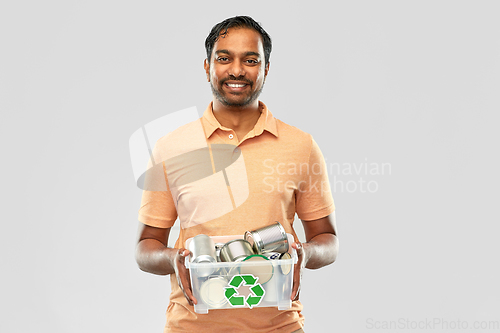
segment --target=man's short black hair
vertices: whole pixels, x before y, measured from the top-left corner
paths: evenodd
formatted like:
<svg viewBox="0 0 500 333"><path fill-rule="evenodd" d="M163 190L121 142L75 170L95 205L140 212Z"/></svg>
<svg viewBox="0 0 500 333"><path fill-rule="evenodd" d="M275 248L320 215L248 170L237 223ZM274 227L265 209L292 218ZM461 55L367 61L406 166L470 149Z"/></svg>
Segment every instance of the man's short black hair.
<svg viewBox="0 0 500 333"><path fill-rule="evenodd" d="M206 49L208 62L210 62L213 49L214 45L220 36L224 36L229 28L249 28L254 30L258 32L261 36L263 41L263 45L265 61L265 65L269 64L270 54L272 49L272 45L271 38L258 22L247 16L234 16L236 17L229 18L215 25L210 32L205 41L205 47Z"/></svg>

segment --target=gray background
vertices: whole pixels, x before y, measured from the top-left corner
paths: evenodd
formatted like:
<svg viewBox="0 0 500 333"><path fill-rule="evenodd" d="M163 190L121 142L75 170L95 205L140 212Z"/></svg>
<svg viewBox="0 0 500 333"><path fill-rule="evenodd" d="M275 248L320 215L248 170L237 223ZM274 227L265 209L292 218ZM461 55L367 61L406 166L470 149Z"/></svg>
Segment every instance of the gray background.
<svg viewBox="0 0 500 333"><path fill-rule="evenodd" d="M466 322L470 327L477 321L500 321L500 296L498 262L498 133L500 58L498 1L335 1L328 3L313 1L191 2L172 4L162 1L13 1L0 4L0 86L2 173L2 225L1 332L162 332L170 287L167 278L141 272L133 261L141 190L135 187L128 147L129 136L141 126L171 112L194 106L203 111L212 97L203 70L204 40L213 24L233 15L250 15L263 24L274 40L269 76L261 98L278 118L314 135L329 164L391 163L391 174L330 174L338 182L372 181L378 188L372 193L338 188L335 194L341 251L336 264L305 274L302 295L307 332L363 332L389 321L407 320L406 331L423 321ZM425 331L452 331L437 325Z"/></svg>

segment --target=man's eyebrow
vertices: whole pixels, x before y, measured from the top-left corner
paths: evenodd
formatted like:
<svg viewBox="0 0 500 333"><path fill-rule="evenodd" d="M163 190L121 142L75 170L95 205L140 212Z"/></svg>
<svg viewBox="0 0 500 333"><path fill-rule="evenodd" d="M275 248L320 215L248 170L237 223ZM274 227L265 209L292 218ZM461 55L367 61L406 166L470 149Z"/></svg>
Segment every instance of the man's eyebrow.
<svg viewBox="0 0 500 333"><path fill-rule="evenodd" d="M217 55L222 53L225 54L230 54L230 52L228 50L224 49L220 50L215 51L216 56Z"/></svg>
<svg viewBox="0 0 500 333"><path fill-rule="evenodd" d="M260 58L261 56L258 52L250 51L245 53L244 52L244 56L256 56ZM222 49L220 50L216 50L215 53L216 55L223 54L232 54L226 49Z"/></svg>
<svg viewBox="0 0 500 333"><path fill-rule="evenodd" d="M251 52L247 52L246 51L245 56L256 56L260 58L261 57L259 53L257 52L249 51Z"/></svg>

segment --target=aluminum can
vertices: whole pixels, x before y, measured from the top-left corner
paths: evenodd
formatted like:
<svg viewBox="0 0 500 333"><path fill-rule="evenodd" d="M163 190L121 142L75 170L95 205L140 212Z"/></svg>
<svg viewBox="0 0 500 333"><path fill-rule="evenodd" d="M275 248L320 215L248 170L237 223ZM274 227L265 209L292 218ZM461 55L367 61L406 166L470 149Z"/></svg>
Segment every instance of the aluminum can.
<svg viewBox="0 0 500 333"><path fill-rule="evenodd" d="M209 265L204 265L197 268L198 275L202 277L208 276L212 274L215 270L215 265L213 265L216 261L216 250L214 242L209 236L203 234L199 234L192 239L189 245L189 249L192 254L192 258L191 262L198 264L211 264Z"/></svg>
<svg viewBox="0 0 500 333"><path fill-rule="evenodd" d="M241 239L236 239L226 243L220 250L220 260L223 262L237 262L241 261L247 257L254 254L252 247L248 241Z"/></svg>
<svg viewBox="0 0 500 333"><path fill-rule="evenodd" d="M268 252L277 252L282 253L287 252L289 247L287 235L282 225L278 222L273 224L253 231L246 231L244 237L252 246L254 252L258 254L262 254Z"/></svg>

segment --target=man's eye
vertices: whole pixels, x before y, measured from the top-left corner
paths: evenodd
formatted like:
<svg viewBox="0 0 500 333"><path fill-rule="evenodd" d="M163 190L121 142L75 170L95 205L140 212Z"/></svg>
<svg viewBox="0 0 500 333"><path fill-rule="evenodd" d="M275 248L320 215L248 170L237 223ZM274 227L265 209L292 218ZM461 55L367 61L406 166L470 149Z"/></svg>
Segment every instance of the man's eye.
<svg viewBox="0 0 500 333"><path fill-rule="evenodd" d="M250 63L252 64L256 64L259 62L256 60L250 59L246 61Z"/></svg>
<svg viewBox="0 0 500 333"><path fill-rule="evenodd" d="M216 59L219 61L220 61L224 62L230 60L228 58L224 57L220 57Z"/></svg>

